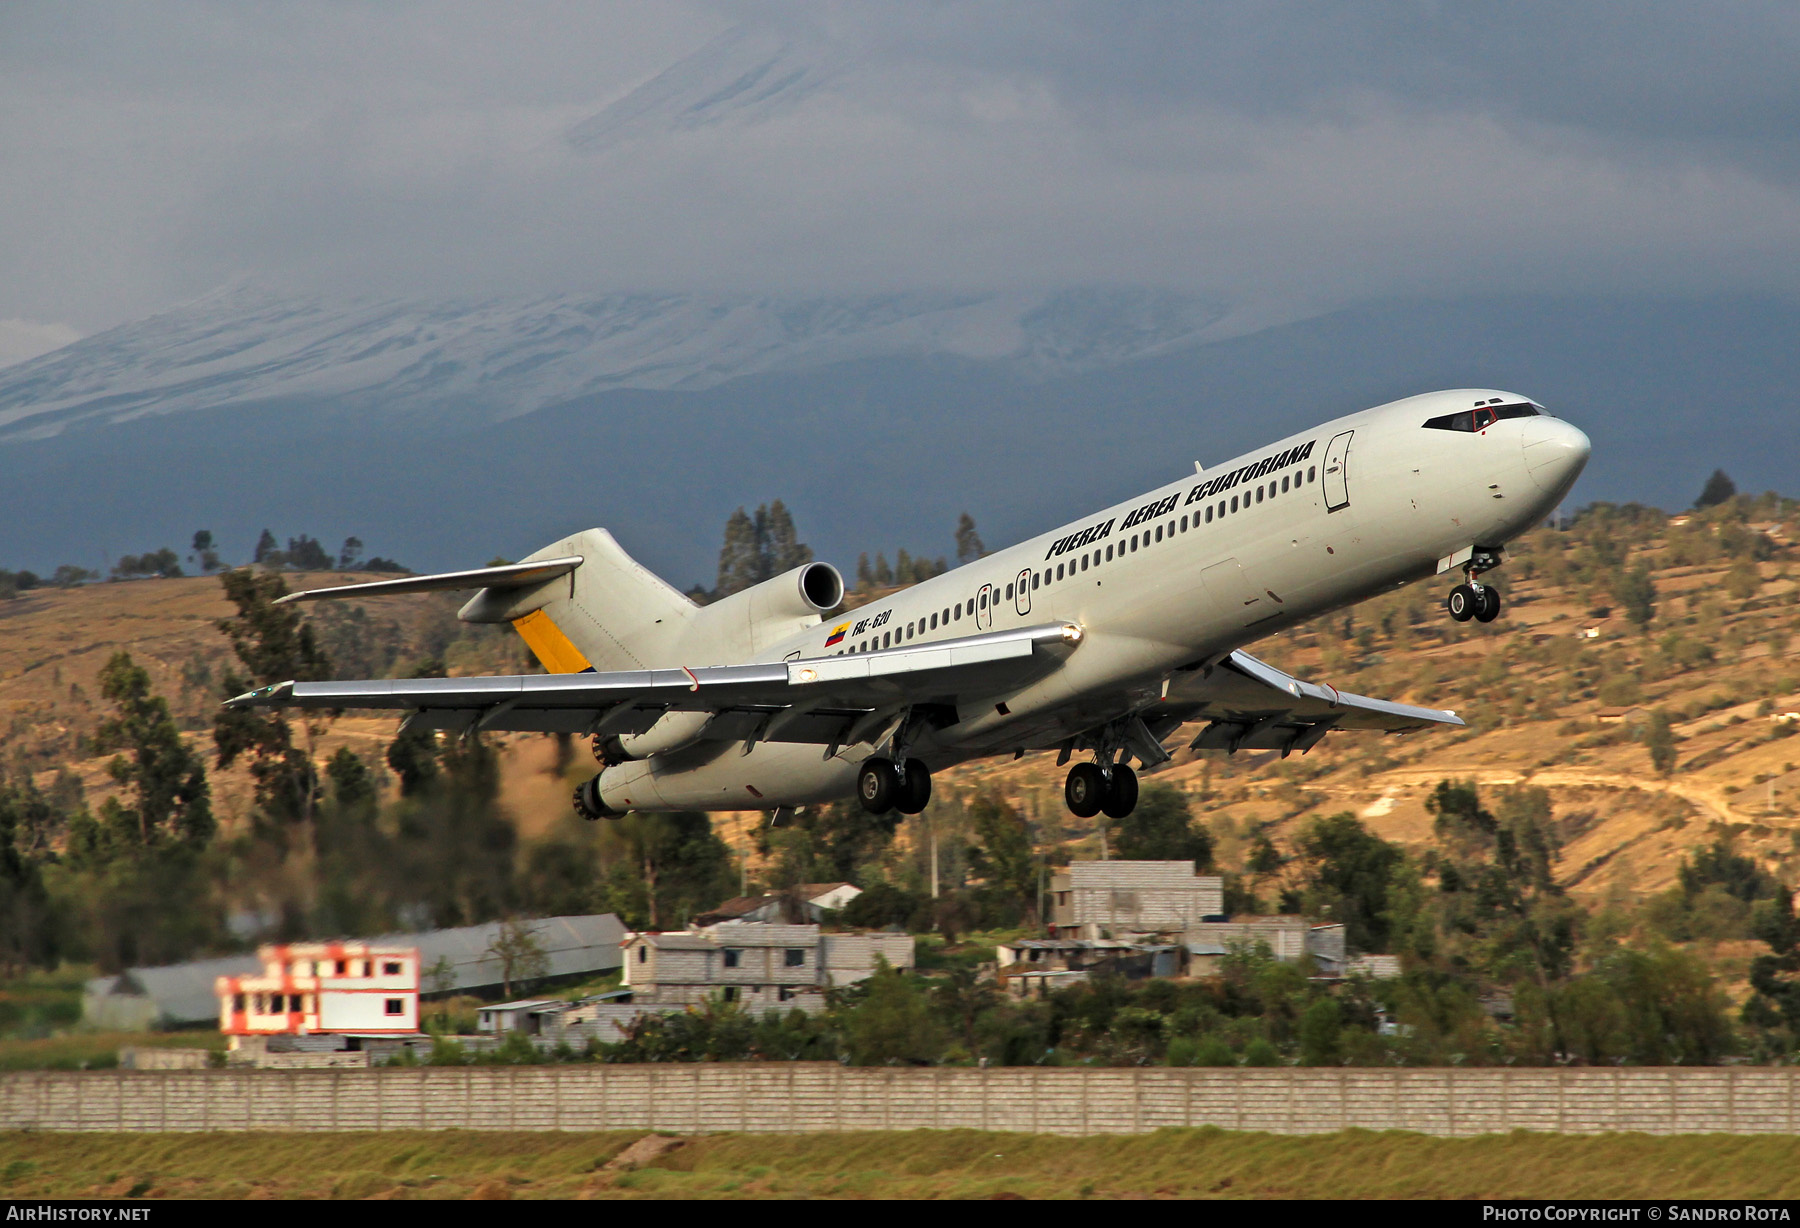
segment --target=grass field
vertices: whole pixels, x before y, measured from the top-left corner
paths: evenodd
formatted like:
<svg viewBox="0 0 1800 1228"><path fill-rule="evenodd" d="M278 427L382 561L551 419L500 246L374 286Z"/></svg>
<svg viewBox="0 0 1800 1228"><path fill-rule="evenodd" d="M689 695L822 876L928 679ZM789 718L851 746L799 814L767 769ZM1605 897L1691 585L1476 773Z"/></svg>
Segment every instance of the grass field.
<svg viewBox="0 0 1800 1228"><path fill-rule="evenodd" d="M643 1133L578 1134L457 1132L319 1135L193 1135L17 1134L0 1136L0 1197L297 1198L698 1198L721 1197L953 1198L1196 1197L1227 1198L1800 1198L1800 1137L1614 1135L1582 1137L1519 1133L1464 1140L1358 1132L1302 1137L1231 1133L1207 1129L1079 1140L1052 1136L953 1132L701 1136L636 1171L605 1166Z"/></svg>

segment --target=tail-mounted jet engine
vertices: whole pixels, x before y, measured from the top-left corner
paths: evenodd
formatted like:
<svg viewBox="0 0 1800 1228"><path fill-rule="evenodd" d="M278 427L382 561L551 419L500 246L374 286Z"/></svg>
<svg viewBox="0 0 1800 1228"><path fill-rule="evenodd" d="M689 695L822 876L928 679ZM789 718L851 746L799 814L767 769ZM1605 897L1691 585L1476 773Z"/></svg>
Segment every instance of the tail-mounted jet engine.
<svg viewBox="0 0 1800 1228"><path fill-rule="evenodd" d="M592 821L604 818L613 819L623 817L623 812L613 810L606 805L601 797L599 787L599 776L597 775L576 787L573 794L573 805L576 812L581 818Z"/></svg>
<svg viewBox="0 0 1800 1228"><path fill-rule="evenodd" d="M683 650L691 652L696 662L708 662L756 653L764 644L786 638L796 630L816 623L821 615L841 605L846 590L841 574L829 563L811 562L724 598L700 610ZM670 711L661 716L646 731L597 737L592 745L596 760L606 765L673 752L700 740L714 715L707 712Z"/></svg>

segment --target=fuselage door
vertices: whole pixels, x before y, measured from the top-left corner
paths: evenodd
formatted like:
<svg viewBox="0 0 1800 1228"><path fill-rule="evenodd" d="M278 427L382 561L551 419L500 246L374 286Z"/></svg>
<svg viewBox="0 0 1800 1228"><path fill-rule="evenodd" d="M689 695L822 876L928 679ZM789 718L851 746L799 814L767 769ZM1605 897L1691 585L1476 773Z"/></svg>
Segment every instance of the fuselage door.
<svg viewBox="0 0 1800 1228"><path fill-rule="evenodd" d="M1322 480L1327 512L1336 511L1348 505L1347 471L1353 431L1346 431L1330 439L1324 460Z"/></svg>
<svg viewBox="0 0 1800 1228"><path fill-rule="evenodd" d="M976 606L976 622L977 630L986 630L991 629L993 622L994 608L997 603L998 595L992 585L983 585L979 591Z"/></svg>
<svg viewBox="0 0 1800 1228"><path fill-rule="evenodd" d="M1030 614L1031 604L1031 585L1034 572L1030 570L1019 572L1016 582L1015 610L1021 617Z"/></svg>

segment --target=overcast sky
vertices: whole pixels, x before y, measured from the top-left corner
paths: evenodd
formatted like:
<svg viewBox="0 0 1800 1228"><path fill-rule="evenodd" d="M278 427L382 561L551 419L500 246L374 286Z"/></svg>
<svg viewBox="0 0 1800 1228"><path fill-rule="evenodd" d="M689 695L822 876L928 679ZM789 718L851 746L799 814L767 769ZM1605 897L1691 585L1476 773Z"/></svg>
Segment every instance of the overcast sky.
<svg viewBox="0 0 1800 1228"><path fill-rule="evenodd" d="M1460 295L1490 291L1800 294L1800 5L1774 4L1021 4L422 3L8 4L0 18L0 349L59 344L245 276L327 293L481 295L655 287L809 293L924 287L1010 289L1093 282L1168 285L1276 318L1394 294Z"/></svg>

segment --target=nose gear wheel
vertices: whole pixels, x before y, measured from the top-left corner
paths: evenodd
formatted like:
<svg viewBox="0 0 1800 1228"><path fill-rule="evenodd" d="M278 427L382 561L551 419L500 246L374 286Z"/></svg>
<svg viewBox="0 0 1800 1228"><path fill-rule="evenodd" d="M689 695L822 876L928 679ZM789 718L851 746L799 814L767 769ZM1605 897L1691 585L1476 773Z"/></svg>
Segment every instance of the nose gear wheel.
<svg viewBox="0 0 1800 1228"><path fill-rule="evenodd" d="M1467 581L1455 586L1446 597L1446 609L1452 619L1459 622L1466 622L1472 619L1485 623L1493 622L1501 611L1501 599L1498 590L1481 583L1479 576L1500 566L1503 561L1501 547L1477 547L1463 566Z"/></svg>

